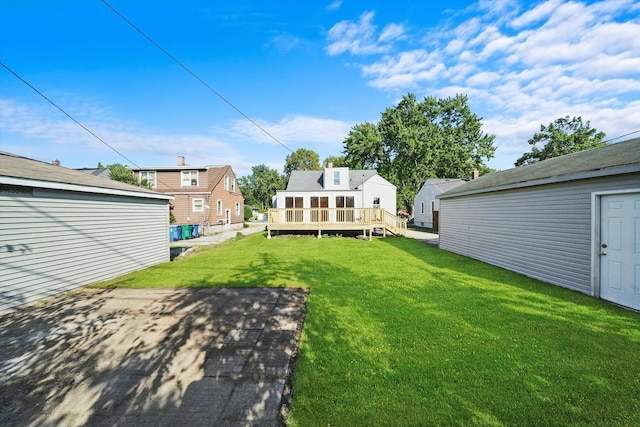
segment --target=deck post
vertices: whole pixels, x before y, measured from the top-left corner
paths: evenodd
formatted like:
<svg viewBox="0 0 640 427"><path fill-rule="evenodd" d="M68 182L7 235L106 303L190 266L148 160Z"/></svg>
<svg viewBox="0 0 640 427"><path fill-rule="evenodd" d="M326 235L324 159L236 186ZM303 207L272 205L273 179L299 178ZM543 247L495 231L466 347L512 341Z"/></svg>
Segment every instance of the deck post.
<svg viewBox="0 0 640 427"><path fill-rule="evenodd" d="M271 235L270 228L267 228L267 238L270 239L271 237Z"/></svg>
<svg viewBox="0 0 640 427"><path fill-rule="evenodd" d="M321 238L322 238L321 232L321 228L319 226L318 231L318 236L316 237Z"/></svg>

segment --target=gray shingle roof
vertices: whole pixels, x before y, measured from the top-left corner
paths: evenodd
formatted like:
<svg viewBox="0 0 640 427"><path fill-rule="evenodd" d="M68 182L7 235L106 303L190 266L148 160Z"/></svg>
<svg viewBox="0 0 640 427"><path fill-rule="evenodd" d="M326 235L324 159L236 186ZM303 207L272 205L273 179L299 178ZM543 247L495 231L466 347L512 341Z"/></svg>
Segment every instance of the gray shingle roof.
<svg viewBox="0 0 640 427"><path fill-rule="evenodd" d="M621 142L545 160L530 165L522 166L482 176L476 179L440 195L439 197L443 198L536 185L624 173L640 172L640 137Z"/></svg>
<svg viewBox="0 0 640 427"><path fill-rule="evenodd" d="M16 178L33 181L33 185L36 186L38 181L53 183L66 184L88 187L95 187L104 189L126 191L140 193L148 193L151 195L161 195L155 191L86 173L47 163L4 152L0 152L0 177Z"/></svg>
<svg viewBox="0 0 640 427"><path fill-rule="evenodd" d="M462 179L449 178L439 179L434 178L427 181L429 181L443 192L445 192L458 187L468 182Z"/></svg>
<svg viewBox="0 0 640 427"><path fill-rule="evenodd" d="M324 170L318 170L316 171L292 171L287 187L285 191L324 191L323 182ZM365 181L378 174L376 170L349 170L349 189L354 190Z"/></svg>

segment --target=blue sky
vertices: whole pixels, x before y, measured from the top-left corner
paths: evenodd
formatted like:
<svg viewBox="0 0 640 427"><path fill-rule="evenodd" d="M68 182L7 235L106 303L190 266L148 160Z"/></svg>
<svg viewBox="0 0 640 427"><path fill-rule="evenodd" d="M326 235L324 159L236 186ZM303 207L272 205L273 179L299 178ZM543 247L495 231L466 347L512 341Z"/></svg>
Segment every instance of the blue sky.
<svg viewBox="0 0 640 427"><path fill-rule="evenodd" d="M341 154L344 139L354 124L379 121L381 111L394 105L407 91L422 96L447 97L466 93L472 110L483 119L483 131L496 135L497 154L488 164L496 169L507 169L529 148L527 141L538 129L559 117L579 115L611 139L640 129L640 2L627 0L585 1L402 1L222 1L107 0L109 4L290 149L307 148L316 151L321 158ZM130 160L125 160L58 111L6 70L0 67L0 149L44 161L59 159L63 166L75 168L117 163L141 166L175 165L177 155L184 155L188 164L230 164L238 176L248 175L252 165L265 164L281 171L288 150L264 134L145 39L99 0L0 0L0 60Z"/></svg>

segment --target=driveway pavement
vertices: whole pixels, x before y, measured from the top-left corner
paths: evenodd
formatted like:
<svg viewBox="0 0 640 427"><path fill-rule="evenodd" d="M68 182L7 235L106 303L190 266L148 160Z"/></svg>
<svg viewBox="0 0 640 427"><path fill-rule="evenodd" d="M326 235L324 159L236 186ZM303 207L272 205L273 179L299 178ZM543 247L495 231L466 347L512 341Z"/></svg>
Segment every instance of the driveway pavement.
<svg viewBox="0 0 640 427"><path fill-rule="evenodd" d="M84 289L48 303L0 316L0 426L102 426L251 425L274 426L283 423L290 397L290 383L297 353L300 333L306 312L306 294L299 289L256 288L246 289L118 289L106 290Z"/></svg>

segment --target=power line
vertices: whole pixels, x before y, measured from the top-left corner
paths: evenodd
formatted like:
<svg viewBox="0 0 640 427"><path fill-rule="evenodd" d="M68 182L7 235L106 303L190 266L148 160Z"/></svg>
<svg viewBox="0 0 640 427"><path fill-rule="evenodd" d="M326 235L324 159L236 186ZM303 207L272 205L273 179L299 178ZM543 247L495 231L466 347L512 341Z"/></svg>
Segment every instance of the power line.
<svg viewBox="0 0 640 427"><path fill-rule="evenodd" d="M23 83L34 91L79 126L95 138L138 169L143 169L118 150L96 134L68 113L62 108L19 75L4 63L0 61L0 65L12 74ZM179 190L168 184L160 180L157 181L165 185L170 189L178 192Z"/></svg>
<svg viewBox="0 0 640 427"><path fill-rule="evenodd" d="M187 67L144 32L108 3L107 1L101 0L103 4L113 11L118 16L162 52L182 68L210 91L218 97L246 119L273 140L292 153L294 152L287 146L270 133L237 107L230 101L212 87L191 70Z"/></svg>
<svg viewBox="0 0 640 427"><path fill-rule="evenodd" d="M116 153L121 157L126 160L133 165L139 168L139 166L132 161L114 147L108 143L68 113L49 98L28 82L19 75L9 67L0 61L0 65L6 69L23 83L34 91L44 99L65 115L83 129Z"/></svg>
<svg viewBox="0 0 640 427"><path fill-rule="evenodd" d="M617 137L610 139L602 142L607 143L633 134L638 133L640 132L640 128L639 130L634 131Z"/></svg>

